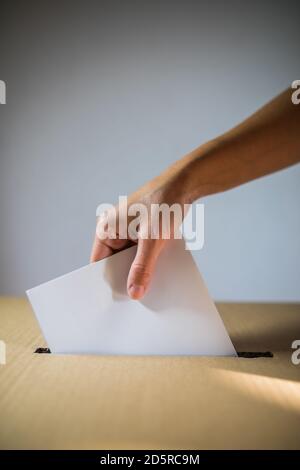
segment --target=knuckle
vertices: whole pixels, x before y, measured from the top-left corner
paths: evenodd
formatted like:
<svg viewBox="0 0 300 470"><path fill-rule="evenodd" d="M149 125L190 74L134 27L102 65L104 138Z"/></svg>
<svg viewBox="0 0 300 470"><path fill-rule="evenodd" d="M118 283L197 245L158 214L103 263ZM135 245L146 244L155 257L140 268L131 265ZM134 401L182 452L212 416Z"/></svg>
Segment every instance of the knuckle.
<svg viewBox="0 0 300 470"><path fill-rule="evenodd" d="M145 265L141 263L134 263L132 269L133 267L133 276L137 278L142 279L145 281L149 280L151 275L149 268Z"/></svg>

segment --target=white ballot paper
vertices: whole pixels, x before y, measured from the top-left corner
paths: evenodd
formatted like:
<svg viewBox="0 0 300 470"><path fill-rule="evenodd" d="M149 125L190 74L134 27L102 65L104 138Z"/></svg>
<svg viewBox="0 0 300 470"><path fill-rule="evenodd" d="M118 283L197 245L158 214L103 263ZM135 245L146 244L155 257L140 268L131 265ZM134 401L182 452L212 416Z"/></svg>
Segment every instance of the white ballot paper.
<svg viewBox="0 0 300 470"><path fill-rule="evenodd" d="M159 258L150 290L141 301L132 300L127 296L126 286L129 269L136 252L135 246L113 255L103 260L86 266L27 291L28 296L48 345L52 353L123 355L177 355L236 356L235 350L217 310L208 292L191 254L185 247L184 240L172 240Z"/></svg>

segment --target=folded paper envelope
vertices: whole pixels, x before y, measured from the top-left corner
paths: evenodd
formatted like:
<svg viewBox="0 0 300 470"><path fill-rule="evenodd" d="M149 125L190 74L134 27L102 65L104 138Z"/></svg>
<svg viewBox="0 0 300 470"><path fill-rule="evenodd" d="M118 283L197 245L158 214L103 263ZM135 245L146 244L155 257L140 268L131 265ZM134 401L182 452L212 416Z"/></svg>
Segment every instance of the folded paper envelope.
<svg viewBox="0 0 300 470"><path fill-rule="evenodd" d="M126 287L127 277L130 265L135 255L136 247L132 247L103 260L84 267L27 291L28 296L48 345L53 353L96 354L167 355L210 355L235 356L236 352L215 306L207 290L191 254L185 247L184 240L175 240L170 242L159 258L150 290L141 301L132 300L127 296Z"/></svg>

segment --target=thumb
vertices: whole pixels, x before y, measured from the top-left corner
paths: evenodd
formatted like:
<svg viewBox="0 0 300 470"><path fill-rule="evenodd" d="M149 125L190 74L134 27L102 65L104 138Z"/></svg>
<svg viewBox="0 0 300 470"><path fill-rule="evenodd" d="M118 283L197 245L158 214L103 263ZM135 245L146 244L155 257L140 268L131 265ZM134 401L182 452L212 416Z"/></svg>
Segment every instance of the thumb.
<svg viewBox="0 0 300 470"><path fill-rule="evenodd" d="M139 299L143 297L150 283L158 256L163 246L164 240L139 239L138 242L137 252L129 272L127 284L128 295L133 299Z"/></svg>

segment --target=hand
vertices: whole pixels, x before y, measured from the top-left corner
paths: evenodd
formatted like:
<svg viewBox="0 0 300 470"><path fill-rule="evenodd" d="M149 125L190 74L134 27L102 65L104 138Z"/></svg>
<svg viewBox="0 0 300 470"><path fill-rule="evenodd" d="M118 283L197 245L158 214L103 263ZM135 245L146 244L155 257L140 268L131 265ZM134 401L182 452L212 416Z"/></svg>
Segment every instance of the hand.
<svg viewBox="0 0 300 470"><path fill-rule="evenodd" d="M158 257L168 241L162 237L161 225L159 228L159 237L156 239L151 239L151 208L153 204L167 204L169 207L176 203L184 210L184 205L185 201L182 193L182 186L179 175L180 173L175 165L168 170L163 174L153 180L128 197L127 206L132 208L134 204L143 204L147 210L148 218L142 217L139 220L137 238L132 237L127 230L125 238L121 238L118 231L120 216L122 212L120 206L114 208L116 216L116 228L113 232L107 233L108 224L112 219L113 214L109 212L101 217L98 218L96 232L91 255L91 262L98 261L134 244L137 243L137 250L135 258L132 264L128 275L127 288L129 296L133 299L141 299L148 290ZM168 232L169 238L173 238L175 232L182 222L182 217L176 217L172 214L170 221L170 226ZM129 225L133 218L129 216L127 211L127 224ZM101 232L101 238L98 237Z"/></svg>

